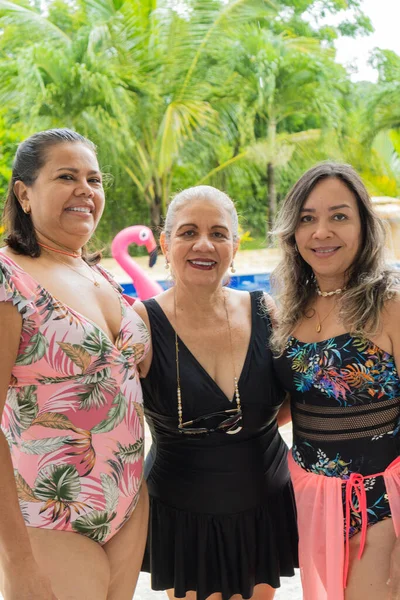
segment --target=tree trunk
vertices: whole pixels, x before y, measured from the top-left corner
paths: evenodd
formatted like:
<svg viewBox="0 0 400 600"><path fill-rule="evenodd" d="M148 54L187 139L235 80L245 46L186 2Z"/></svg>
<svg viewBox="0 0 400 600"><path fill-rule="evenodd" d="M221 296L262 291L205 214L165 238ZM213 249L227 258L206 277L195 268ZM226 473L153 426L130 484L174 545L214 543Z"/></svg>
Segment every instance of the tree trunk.
<svg viewBox="0 0 400 600"><path fill-rule="evenodd" d="M271 243L271 237L269 233L272 229L275 221L277 210L277 199L275 181L275 175L274 164L268 161L267 168L267 199L268 205L267 234L267 238Z"/></svg>
<svg viewBox="0 0 400 600"><path fill-rule="evenodd" d="M151 226L155 234L159 233L162 223L162 201L161 197L156 194L150 206L150 214Z"/></svg>

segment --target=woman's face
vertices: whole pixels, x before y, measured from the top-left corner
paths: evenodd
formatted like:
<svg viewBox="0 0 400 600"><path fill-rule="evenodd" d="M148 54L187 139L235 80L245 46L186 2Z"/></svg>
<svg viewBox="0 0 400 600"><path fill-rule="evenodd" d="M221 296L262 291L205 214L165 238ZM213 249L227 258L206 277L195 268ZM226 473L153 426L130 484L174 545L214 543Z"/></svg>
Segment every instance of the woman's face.
<svg viewBox="0 0 400 600"><path fill-rule="evenodd" d="M233 259L237 249L238 243L233 240L232 217L227 210L217 202L206 200L193 200L177 211L170 241L167 245L164 238L163 248L167 259L170 263L176 281L189 285L195 285L216 287L220 285Z"/></svg>
<svg viewBox="0 0 400 600"><path fill-rule="evenodd" d="M303 205L295 234L295 238L299 253L306 262L310 265L317 278L331 280L339 286L343 285L345 273L355 260L361 244L361 222L356 197L343 182L335 178L323 179L316 185Z"/></svg>
<svg viewBox="0 0 400 600"><path fill-rule="evenodd" d="M37 177L32 186L27 186L20 181L15 183L15 191L24 209L29 208L34 227L40 233L67 247L76 248L83 246L93 233L104 210L104 192L102 184L102 178L96 156L90 148L84 144L78 143L62 143L50 147L47 153L47 160L38 173Z"/></svg>

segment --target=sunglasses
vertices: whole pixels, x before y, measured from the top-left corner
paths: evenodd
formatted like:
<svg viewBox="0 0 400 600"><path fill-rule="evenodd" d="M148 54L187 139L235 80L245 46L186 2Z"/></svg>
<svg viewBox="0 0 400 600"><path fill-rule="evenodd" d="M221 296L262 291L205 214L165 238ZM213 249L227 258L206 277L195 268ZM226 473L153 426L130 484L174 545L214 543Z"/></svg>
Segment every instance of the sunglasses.
<svg viewBox="0 0 400 600"><path fill-rule="evenodd" d="M178 428L181 433L185 435L208 435L215 432L220 432L232 435L241 431L242 427L242 410L235 408L213 413L199 417L190 421L182 423ZM207 425L207 421L213 420L215 424L220 418L220 422L211 427Z"/></svg>

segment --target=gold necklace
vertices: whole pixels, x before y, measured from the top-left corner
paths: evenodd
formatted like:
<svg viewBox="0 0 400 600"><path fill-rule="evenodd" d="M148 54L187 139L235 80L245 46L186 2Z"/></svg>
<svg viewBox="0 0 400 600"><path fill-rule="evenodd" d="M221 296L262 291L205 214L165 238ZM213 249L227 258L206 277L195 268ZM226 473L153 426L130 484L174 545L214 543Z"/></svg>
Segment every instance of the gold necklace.
<svg viewBox="0 0 400 600"><path fill-rule="evenodd" d="M237 408L233 410L239 413L241 410L241 404L240 393L238 387L238 381L233 356L233 349L232 336L228 311L226 304L226 296L223 292L224 307L228 325L232 366L234 377L234 394L237 406ZM184 425L182 415L183 414L182 407L182 398L180 378L179 353L178 335L175 328L175 344L176 360L177 384L177 395L178 417L178 425L179 429L182 429ZM175 327L177 324L177 312L176 293L176 289L174 286L174 307ZM234 433L238 432L242 427L235 429Z"/></svg>
<svg viewBox="0 0 400 600"><path fill-rule="evenodd" d="M316 332L319 333L321 332L323 322L328 318L331 313L332 313L336 306L336 304L334 304L334 306L332 308L322 320L320 319L319 314L316 308L314 309L317 316L318 322L315 329L316 329Z"/></svg>
<svg viewBox="0 0 400 600"><path fill-rule="evenodd" d="M91 273L92 277L89 277L77 269L66 263L58 257L54 255L54 257L52 254L52 258L56 260L68 268L72 270L82 277L92 282L94 286L99 287L100 287L100 283L96 278L94 272L90 266L82 260L83 263L87 266Z"/></svg>

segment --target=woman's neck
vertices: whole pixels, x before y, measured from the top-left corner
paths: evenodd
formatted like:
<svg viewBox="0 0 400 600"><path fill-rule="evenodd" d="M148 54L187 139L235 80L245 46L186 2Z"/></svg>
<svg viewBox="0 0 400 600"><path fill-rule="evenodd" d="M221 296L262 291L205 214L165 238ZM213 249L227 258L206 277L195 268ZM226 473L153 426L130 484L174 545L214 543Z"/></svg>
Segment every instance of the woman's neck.
<svg viewBox="0 0 400 600"><path fill-rule="evenodd" d="M221 285L216 288L207 288L196 286L195 288L176 283L173 291L176 304L176 310L182 313L192 314L199 318L203 316L212 317L215 313L219 313L224 305L224 289Z"/></svg>
<svg viewBox="0 0 400 600"><path fill-rule="evenodd" d="M321 292L332 292L339 289L343 290L345 287L345 279L344 275L328 277L315 274L315 277L318 288Z"/></svg>
<svg viewBox="0 0 400 600"><path fill-rule="evenodd" d="M64 245L59 242L40 232L36 231L37 238L39 246L44 250L47 256L55 256L61 259L66 263L77 264L77 262L81 260L82 248L76 244L72 247Z"/></svg>

